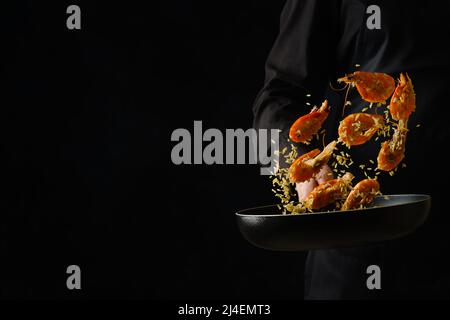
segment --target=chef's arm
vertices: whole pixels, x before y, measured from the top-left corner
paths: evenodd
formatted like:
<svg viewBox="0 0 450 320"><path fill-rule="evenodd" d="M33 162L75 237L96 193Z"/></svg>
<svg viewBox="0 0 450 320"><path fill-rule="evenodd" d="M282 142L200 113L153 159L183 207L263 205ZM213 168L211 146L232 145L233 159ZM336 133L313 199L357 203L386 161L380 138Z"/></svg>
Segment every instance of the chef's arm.
<svg viewBox="0 0 450 320"><path fill-rule="evenodd" d="M287 140L290 126L298 117L309 112L312 107L305 103L309 101L315 105L320 105L324 97L324 92L335 69L335 49L338 39L339 28L338 24L340 1L336 0L287 0L281 15L280 32L266 62L266 76L264 86L258 95L253 107L254 117L254 128L259 129L280 129L280 150L284 147L289 145ZM311 93L311 98L306 97Z"/></svg>

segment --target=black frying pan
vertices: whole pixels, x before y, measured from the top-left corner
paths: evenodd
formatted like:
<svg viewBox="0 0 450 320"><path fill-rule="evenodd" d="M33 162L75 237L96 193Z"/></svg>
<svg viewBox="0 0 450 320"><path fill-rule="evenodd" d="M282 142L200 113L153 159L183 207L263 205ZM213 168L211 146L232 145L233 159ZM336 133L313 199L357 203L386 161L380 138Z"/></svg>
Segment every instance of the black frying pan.
<svg viewBox="0 0 450 320"><path fill-rule="evenodd" d="M341 212L324 212L296 215L283 215L276 205L241 210L236 213L238 225L242 234L249 242L258 247L271 250L286 251L297 251L341 247L350 247L399 238L412 232L422 224L428 216L431 204L431 196L423 195L392 195L388 196L380 196L375 199L372 207L364 209Z"/></svg>

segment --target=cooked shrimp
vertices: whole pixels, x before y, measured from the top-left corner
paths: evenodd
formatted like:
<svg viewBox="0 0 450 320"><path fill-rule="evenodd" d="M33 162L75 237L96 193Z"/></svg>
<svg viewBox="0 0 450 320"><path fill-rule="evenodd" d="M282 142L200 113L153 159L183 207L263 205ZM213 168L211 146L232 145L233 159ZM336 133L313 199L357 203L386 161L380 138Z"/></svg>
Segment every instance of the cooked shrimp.
<svg viewBox="0 0 450 320"><path fill-rule="evenodd" d="M372 203L374 197L378 194L380 190L380 186L377 180L371 179L366 179L359 182L352 190L346 200L341 209L342 211L347 210L355 209L368 204Z"/></svg>
<svg viewBox="0 0 450 320"><path fill-rule="evenodd" d="M391 100L389 109L393 119L398 120L407 120L411 114L415 109L416 103L416 99L412 82L408 75L400 74L400 79L397 87L395 90Z"/></svg>
<svg viewBox="0 0 450 320"><path fill-rule="evenodd" d="M305 207L310 210L318 210L323 208L339 200L345 199L351 190L351 181L355 178L351 173L347 173L340 178L328 181L316 187L307 197L304 203Z"/></svg>
<svg viewBox="0 0 450 320"><path fill-rule="evenodd" d="M307 142L311 140L314 134L318 133L324 122L327 118L329 113L328 101L326 99L320 108L314 107L309 114L302 116L296 120L294 124L291 126L289 134L290 139L295 142Z"/></svg>
<svg viewBox="0 0 450 320"><path fill-rule="evenodd" d="M320 155L320 151L319 149L315 149L301 156L292 163L289 170L290 179L293 183L306 181L312 178L313 174L311 174L311 168L305 165L305 161L312 159L318 155L319 153Z"/></svg>
<svg viewBox="0 0 450 320"><path fill-rule="evenodd" d="M384 119L381 115L361 113L356 113L348 116L343 120L341 121L338 132L339 134L339 139L348 146L360 145L365 143L372 138L372 137L379 129L383 127L384 123Z"/></svg>
<svg viewBox="0 0 450 320"><path fill-rule="evenodd" d="M390 171L396 168L404 158L405 154L406 137L408 129L407 128L407 122L400 120L395 130L391 140L383 142L379 153L377 159L378 165L378 169L382 171Z"/></svg>
<svg viewBox="0 0 450 320"><path fill-rule="evenodd" d="M371 103L383 103L391 96L395 89L395 81L392 77L387 74L383 73L363 72L358 71L341 78L337 82L344 82L351 85L356 87L363 100L367 101Z"/></svg>
<svg viewBox="0 0 450 320"><path fill-rule="evenodd" d="M329 160L336 146L337 142L333 141L324 148L322 152L318 149L316 149L308 153L303 155L297 159L292 164L289 169L289 173L290 179L292 183L298 183L307 181L314 177L320 170Z"/></svg>

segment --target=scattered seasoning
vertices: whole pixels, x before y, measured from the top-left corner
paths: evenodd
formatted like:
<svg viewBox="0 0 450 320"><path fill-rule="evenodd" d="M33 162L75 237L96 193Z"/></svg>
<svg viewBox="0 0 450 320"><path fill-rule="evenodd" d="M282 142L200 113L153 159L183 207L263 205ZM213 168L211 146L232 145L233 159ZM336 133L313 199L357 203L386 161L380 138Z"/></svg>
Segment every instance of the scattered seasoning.
<svg viewBox="0 0 450 320"><path fill-rule="evenodd" d="M273 188L272 191L282 204L277 207L282 211L283 215L289 213L294 214L306 213L306 209L302 203L294 204L294 190L293 185L290 181L289 176L289 168L280 168L278 165L275 174L271 176ZM282 149L281 153L284 158L286 163L293 163L297 157L298 153L297 148L292 143L290 146L290 150L286 147Z"/></svg>

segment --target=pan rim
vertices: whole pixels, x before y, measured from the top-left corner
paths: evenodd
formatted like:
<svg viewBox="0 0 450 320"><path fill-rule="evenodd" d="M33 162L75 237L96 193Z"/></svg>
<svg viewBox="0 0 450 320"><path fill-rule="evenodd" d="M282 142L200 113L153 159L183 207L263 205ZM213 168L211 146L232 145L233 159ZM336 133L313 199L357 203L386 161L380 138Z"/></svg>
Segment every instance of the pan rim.
<svg viewBox="0 0 450 320"><path fill-rule="evenodd" d="M379 206L361 209L355 209L343 211L326 211L316 212L304 214L277 214L259 215L245 214L244 212L252 210L274 207L278 205L278 204L267 205L249 208L240 210L234 213L236 216L241 217L265 218L278 217L303 217L319 215L334 214L332 215L339 214L358 213L364 212L371 211L382 208L390 208L402 206L408 204L408 205L422 202L426 202L431 200L431 196L424 194L396 194L392 195L382 195L375 198L386 197L420 197L421 199L401 204L396 204L379 207Z"/></svg>

